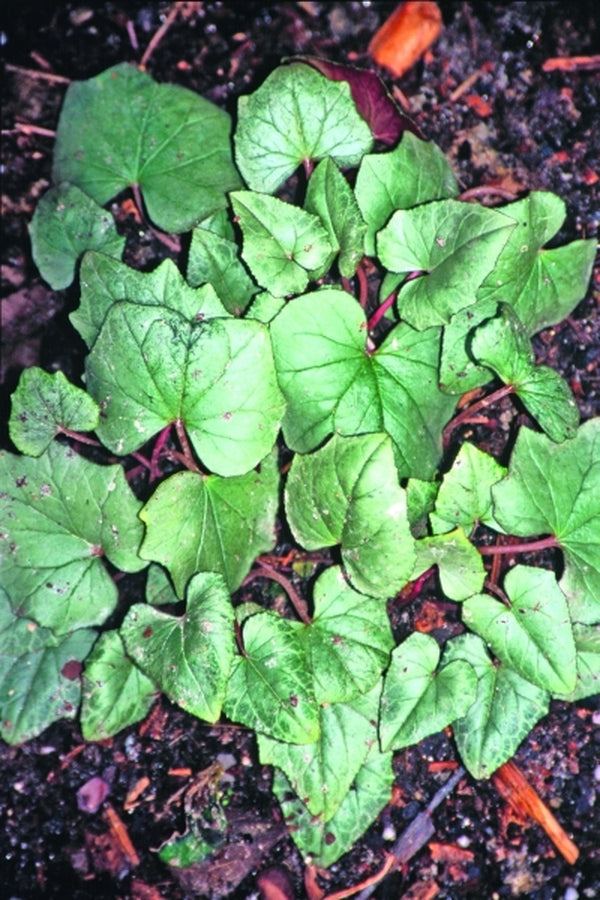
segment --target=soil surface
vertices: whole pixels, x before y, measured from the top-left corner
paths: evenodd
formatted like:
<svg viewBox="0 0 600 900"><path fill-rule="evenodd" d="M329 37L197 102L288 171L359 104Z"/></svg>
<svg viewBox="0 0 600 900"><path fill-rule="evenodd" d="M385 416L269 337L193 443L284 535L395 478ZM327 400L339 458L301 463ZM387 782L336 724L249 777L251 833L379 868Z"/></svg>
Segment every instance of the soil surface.
<svg viewBox="0 0 600 900"><path fill-rule="evenodd" d="M303 898L306 894L303 861L285 831L270 789L270 770L257 764L254 740L247 730L228 725L208 726L161 699L145 721L102 743L85 744L74 722L60 721L23 747L0 746L0 895L9 898L136 898ZM521 197L530 189L551 189L565 200L569 214L555 244L598 234L600 155L600 70L586 69L543 71L548 59L600 54L596 0L572 2L442 3L444 30L431 51L400 79L380 70L388 87L422 129L449 154L464 189L490 184ZM27 228L37 202L49 185L54 130L68 80L89 77L120 61L137 62L172 7L165 3L30 3L4 2L0 38L5 63L3 112L2 381L2 445L9 446L6 427L8 398L23 367L35 364L79 380L83 347L66 316L78 303L77 288L55 293L40 278L31 259ZM433 815L434 836L403 868L388 877L373 895L380 898L523 898L572 900L600 896L600 701L597 696L572 705L556 702L520 748L514 759L580 849L576 864L567 864L538 825L512 811L491 782L477 782L466 775ZM395 5L378 2L246 4L207 2L178 4L181 11L148 60L148 70L158 80L190 87L235 115L237 97L256 88L285 55L310 54L373 68L368 42ZM440 734L397 755L394 799L355 848L318 881L326 893L354 886L379 869L393 841L417 816L459 763L450 735ZM157 860L156 848L183 824L183 793L217 760L226 765L231 787L229 847L207 867L182 877ZM539 360L557 369L571 384L584 420L600 414L598 301L600 282L598 269L587 296L564 323L539 335L534 342ZM423 622L439 614L433 587L420 593L410 614ZM151 268L161 252L150 237L140 242L136 265ZM120 200L111 207L124 234L133 226ZM124 588L134 596L140 585L130 578Z"/></svg>

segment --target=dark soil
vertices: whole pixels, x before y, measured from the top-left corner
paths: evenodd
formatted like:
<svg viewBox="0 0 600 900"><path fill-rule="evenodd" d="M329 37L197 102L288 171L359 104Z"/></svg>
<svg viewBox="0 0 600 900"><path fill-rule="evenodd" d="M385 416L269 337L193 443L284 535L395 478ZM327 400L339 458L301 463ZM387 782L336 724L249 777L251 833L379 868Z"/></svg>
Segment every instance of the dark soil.
<svg viewBox="0 0 600 900"><path fill-rule="evenodd" d="M205 725L162 699L144 722L101 744L85 744L74 722L60 721L23 747L0 746L0 895L9 898L133 898L137 900L305 896L302 860L285 832L270 790L270 771L257 765L253 737L240 727ZM443 3L444 31L430 54L399 81L382 72L390 90L400 90L420 128L450 155L464 188L490 184L521 195L531 189L550 189L566 200L568 215L556 243L598 235L600 155L600 70L544 73L541 65L550 57L600 54L598 19L594 2ZM23 126L54 130L67 79L87 78L120 61L137 61L171 7L167 3L40 4L23 1L3 3L0 40L4 54L2 312L3 445L7 446L7 400L23 367L34 364L79 379L83 349L66 316L77 303L77 289L54 293L39 277L31 258L26 226L50 179L52 136ZM598 696L572 705L556 702L520 748L515 761L580 848L576 864L566 864L540 828L512 812L491 784L466 777L434 814L435 836L403 869L386 880L375 897L522 898L574 900L600 895L600 706ZM185 10L161 41L147 68L156 79L186 85L235 114L236 97L257 87L282 58L301 52L372 67L366 50L371 36L395 5L381 2L244 4L208 2L180 4ZM394 801L351 852L332 868L321 884L328 892L356 885L380 867L394 833L400 833L424 807L458 761L451 737L443 733L397 755ZM191 879L180 879L156 857L155 849L182 825L182 789L224 753L228 756L232 793L229 809L232 833L228 851ZM598 293L600 279L598 269L587 296L564 323L536 338L537 357L566 376L579 402L583 420L600 414ZM109 787L108 797L93 813L79 807L77 791L92 777L101 777ZM410 614L423 620L436 613L434 587L420 594ZM148 235L135 264L151 267L159 250ZM135 852L115 840L114 815L123 822ZM275 894L273 869L289 880L288 893ZM131 225L118 203L111 206L124 233ZM456 98L452 93L475 71L480 76ZM140 584L130 578L123 589L135 593Z"/></svg>

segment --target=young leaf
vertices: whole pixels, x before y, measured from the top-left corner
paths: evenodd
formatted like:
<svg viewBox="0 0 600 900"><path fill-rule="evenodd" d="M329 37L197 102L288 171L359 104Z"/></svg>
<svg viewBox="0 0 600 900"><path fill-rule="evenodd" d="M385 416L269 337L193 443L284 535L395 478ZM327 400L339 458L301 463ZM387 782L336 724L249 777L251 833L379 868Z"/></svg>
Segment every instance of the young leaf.
<svg viewBox="0 0 600 900"><path fill-rule="evenodd" d="M180 618L166 614L146 604L135 604L129 611L119 631L128 653L146 675L156 683L172 701L194 715L209 722L216 722L220 715L234 653L233 621L234 617L228 590L221 576L214 573L199 573L188 584L186 612Z"/></svg>
<svg viewBox="0 0 600 900"><path fill-rule="evenodd" d="M475 699L477 688L477 680L474 670L468 662L462 659L457 659L444 665L437 671L441 651L435 639L426 634L414 632L393 652L390 666L385 676L381 703L380 732L382 750L397 749L417 743L427 736L442 730L455 719L465 714Z"/></svg>
<svg viewBox="0 0 600 900"><path fill-rule="evenodd" d="M537 722L548 712L549 694L521 677L513 669L502 664L495 664L488 654L483 641L477 635L465 634L451 639L445 647L444 661L448 664L460 660L468 662L475 670L477 677L477 697L465 715L453 722L453 732L461 758L467 768L475 778L489 778L497 768L513 756L521 742Z"/></svg>
<svg viewBox="0 0 600 900"><path fill-rule="evenodd" d="M415 543L417 558L410 580L414 580L433 565L437 565L442 589L447 597L456 601L462 601L481 590L485 579L485 571L481 555L468 539L461 526L447 533L422 538Z"/></svg>
<svg viewBox="0 0 600 900"><path fill-rule="evenodd" d="M117 631L111 630L101 635L86 660L83 681L81 715L82 738L87 741L104 740L144 718L156 699L158 692L156 685L127 657L122 639Z"/></svg>
<svg viewBox="0 0 600 900"><path fill-rule="evenodd" d="M436 144L422 140L409 132L405 132L399 145L393 150L387 153L370 154L363 157L357 175L355 189L356 199L368 228L366 242L366 253L370 256L375 256L375 237L378 231L384 227L394 212L399 209L407 209L429 201L449 198L458 195L458 186L450 164L441 150Z"/></svg>
<svg viewBox="0 0 600 900"><path fill-rule="evenodd" d="M5 592L0 587L0 737L10 744L20 744L35 737L57 719L74 719L78 709L81 689L80 677L81 663L88 653L96 637L96 632L90 629L80 629L71 634L56 637L49 628L40 628L34 621L14 612Z"/></svg>
<svg viewBox="0 0 600 900"><path fill-rule="evenodd" d="M492 514L492 504L491 487L505 476L507 470L492 457L469 442L465 442L460 448L451 468L444 476L435 501L435 510L430 516L430 521L434 534L444 533L460 525L468 533L476 523L480 523L501 531Z"/></svg>
<svg viewBox="0 0 600 900"><path fill-rule="evenodd" d="M329 867L351 848L354 843L366 830L389 801L394 778L391 753L381 753L377 746L373 744L364 763L356 775L353 786L348 792L335 815L327 822L320 817L315 819L301 800L295 797L287 778L280 770L275 769L273 788L282 809L283 816L290 830L290 834L303 856L314 864L324 867Z"/></svg>
<svg viewBox="0 0 600 900"><path fill-rule="evenodd" d="M274 197L249 191L238 191L231 194L231 202L243 234L243 246L242 255L257 282L275 296L283 296L302 292L308 284L309 280L323 274L331 260L336 248L332 246L328 234L319 217Z"/></svg>
<svg viewBox="0 0 600 900"><path fill-rule="evenodd" d="M128 300L140 305L165 307L181 314L190 322L197 322L217 317L222 318L229 315L210 284L198 289L190 288L171 259L164 260L154 271L147 273L133 269L118 261L99 253L89 252L83 256L80 272L81 297L79 307L69 316L70 320L90 349L93 345L109 310L117 301Z"/></svg>
<svg viewBox="0 0 600 900"><path fill-rule="evenodd" d="M267 611L252 615L245 621L242 629L244 653L235 657L228 683L224 711L230 719L278 740L302 744L314 742L319 736L319 717L312 687L312 679L303 648L298 639L295 624L277 614Z"/></svg>
<svg viewBox="0 0 600 900"><path fill-rule="evenodd" d="M236 242L225 238L204 227L197 227L193 230L189 253L187 271L187 278L190 284L194 286L209 282L226 309L232 315L241 315L258 289L248 274L239 257L239 248Z"/></svg>
<svg viewBox="0 0 600 900"><path fill-rule="evenodd" d="M137 515L141 505L130 491L121 466L100 466L86 460L67 447L54 443L37 460L0 451L0 518L5 525L0 543L0 565L3 585L10 597L13 607L58 634L104 622L117 604L117 590L102 561L104 555L119 569L129 572L140 571L146 564L137 553L144 531Z"/></svg>
<svg viewBox="0 0 600 900"><path fill-rule="evenodd" d="M505 207L504 211L516 220L517 224L496 262L493 270L480 287L478 294L478 300L494 300L511 304L529 335L558 322L570 313L585 294L590 277L596 250L596 240L576 241L566 246L550 250L540 249L560 230L565 218L565 205L563 200L552 193L533 191L525 198Z"/></svg>
<svg viewBox="0 0 600 900"><path fill-rule="evenodd" d="M582 425L573 439L558 445L544 435L521 427L510 461L507 478L492 488L495 517L506 532L521 536L554 534L564 554L566 568L560 585L568 598L572 621L593 624L600 619L600 419L596 417Z"/></svg>
<svg viewBox="0 0 600 900"><path fill-rule="evenodd" d="M495 655L504 663L530 682L552 693L567 693L574 688L576 679L575 646L566 598L558 586L554 573L541 569L519 565L505 574L504 589L511 603L510 607L485 594L472 597L462 606L463 621L484 639Z"/></svg>
<svg viewBox="0 0 600 900"><path fill-rule="evenodd" d="M229 115L195 93L180 86L156 83L151 76L132 65L121 63L86 81L72 82L66 93L57 131L52 174L54 183L70 181L102 205L129 186L139 184L150 219L165 232L184 232L214 211L227 206L226 193L241 184L231 158Z"/></svg>
<svg viewBox="0 0 600 900"><path fill-rule="evenodd" d="M289 524L297 541L309 550L340 544L343 561L354 587L361 592L382 598L392 596L407 583L416 557L407 517L405 491L398 485L391 442L387 435L370 434L353 438L333 437L323 448L311 455L294 457L289 474L285 494L285 506Z"/></svg>
<svg viewBox="0 0 600 900"><path fill-rule="evenodd" d="M316 167L309 181L304 204L306 210L319 217L327 229L331 245L335 251L339 250L338 266L341 276L349 278L353 277L364 252L364 240L366 228L353 192L346 179L331 159L327 158Z"/></svg>
<svg viewBox="0 0 600 900"><path fill-rule="evenodd" d="M198 571L213 571L222 575L230 591L237 590L258 554L272 549L275 543L275 519L278 503L278 473L274 458L263 460L260 473L252 471L244 475L226 478L212 475L205 478L193 472L177 472L161 483L139 515L147 527L140 553L144 558L156 561L168 569L178 594L182 597L189 578Z"/></svg>
<svg viewBox="0 0 600 900"><path fill-rule="evenodd" d="M497 305L493 300L487 301L478 299L475 305L467 307L453 314L443 329L442 350L440 359L439 380L440 389L445 393L461 395L476 388L485 385L493 379L493 371L483 366L477 365L472 356L470 344L474 328L486 320L496 315Z"/></svg>
<svg viewBox="0 0 600 900"><path fill-rule="evenodd" d="M553 370L545 366L536 366L534 354L525 328L511 307L500 303L500 314L475 329L471 344L472 353L477 360L495 371L506 384L512 384L516 394L552 440L560 441L573 436L579 423L579 414L576 403L566 382Z"/></svg>
<svg viewBox="0 0 600 900"><path fill-rule="evenodd" d="M380 600L367 597L354 591L347 583L340 568L333 565L320 575L314 586L314 611L312 623L301 628L298 636L305 649L313 674L316 700L320 703L349 702L370 689L387 665L390 652L394 643L385 607Z"/></svg>
<svg viewBox="0 0 600 900"><path fill-rule="evenodd" d="M369 127L356 110L348 84L329 80L309 66L301 63L294 63L274 70L254 93L238 100L238 123L234 138L236 163L251 190L272 193L303 163L330 157L341 167L358 165L362 155L372 148L372 136Z"/></svg>
<svg viewBox="0 0 600 900"><path fill-rule="evenodd" d="M140 306L132 303L118 303L109 309L102 329L86 362L86 374L89 391L101 405L103 413L97 432L100 439L115 453L125 455L135 450L170 423L180 421L185 426L195 450L208 468L222 475L239 475L249 471L272 449L281 420L283 401L277 384L268 331L261 323L230 318L210 320L193 324L177 313L163 307Z"/></svg>
<svg viewBox="0 0 600 900"><path fill-rule="evenodd" d="M379 681L372 690L349 703L325 704L319 708L320 726L318 740L310 744L289 744L258 734L258 744L261 763L275 765L285 773L294 791L302 800L312 815L321 817L324 822L329 821L339 809L368 754L370 747L377 743L377 723L381 685Z"/></svg>
<svg viewBox="0 0 600 900"><path fill-rule="evenodd" d="M99 407L88 394L68 381L63 372L59 371L52 375L34 365L22 372L16 389L12 396L9 429L11 440L22 453L37 457L44 452L56 436L66 429L84 432L95 430L99 419Z"/></svg>
<svg viewBox="0 0 600 900"><path fill-rule="evenodd" d="M572 702L600 693L600 628L596 625L592 626L574 624L573 630L576 652L577 676L575 688L568 694L554 694L557 699Z"/></svg>
<svg viewBox="0 0 600 900"><path fill-rule="evenodd" d="M455 406L455 400L441 393L437 385L440 333L437 328L420 333L405 325L395 327L378 350L369 356L365 351L366 323L364 312L351 296L341 289L325 288L293 299L270 324L279 384L287 402L283 423L284 436L288 447L301 453L315 449L332 431L347 435L386 431L392 439L399 476L427 479L434 474L441 455L441 433Z"/></svg>
<svg viewBox="0 0 600 900"><path fill-rule="evenodd" d="M515 226L514 220L499 212L488 208L469 205L452 199L447 199L424 204L415 208L396 211L377 238L377 254L384 266L394 272L423 272L422 276L408 281L400 291L398 302L401 318L419 330L448 323L452 315L461 309L474 305L480 285L493 268L497 257Z"/></svg>
<svg viewBox="0 0 600 900"><path fill-rule="evenodd" d="M84 192L74 185L62 184L48 190L38 203L29 228L33 258L42 276L55 291L67 288L73 281L77 260L87 250L95 250L120 259L125 243L125 237L118 234L113 217Z"/></svg>

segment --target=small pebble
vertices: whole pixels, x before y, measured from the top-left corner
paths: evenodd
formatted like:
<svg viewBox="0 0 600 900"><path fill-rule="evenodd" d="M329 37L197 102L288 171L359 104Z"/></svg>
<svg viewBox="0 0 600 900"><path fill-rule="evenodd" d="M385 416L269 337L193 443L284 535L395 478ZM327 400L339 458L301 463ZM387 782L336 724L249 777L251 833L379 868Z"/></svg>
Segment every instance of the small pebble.
<svg viewBox="0 0 600 900"><path fill-rule="evenodd" d="M566 890L564 896L564 900L578 900L579 894L577 890L573 886L569 886Z"/></svg>
<svg viewBox="0 0 600 900"><path fill-rule="evenodd" d="M595 767L594 772L594 779L599 782L600 782L600 765L599 765Z"/></svg>

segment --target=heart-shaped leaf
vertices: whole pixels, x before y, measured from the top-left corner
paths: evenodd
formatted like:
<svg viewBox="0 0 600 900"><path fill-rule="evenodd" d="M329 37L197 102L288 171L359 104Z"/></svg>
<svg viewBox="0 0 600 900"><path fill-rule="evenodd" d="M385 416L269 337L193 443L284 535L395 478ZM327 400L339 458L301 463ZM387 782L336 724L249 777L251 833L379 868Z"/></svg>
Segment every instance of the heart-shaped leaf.
<svg viewBox="0 0 600 900"><path fill-rule="evenodd" d="M95 430L99 420L99 410L97 405L87 393L69 382L61 370L52 375L35 366L22 371L17 388L11 397L11 412L9 426L11 440L20 451L32 456L40 456L59 433L69 430L85 432Z"/></svg>
<svg viewBox="0 0 600 900"><path fill-rule="evenodd" d="M405 491L398 485L391 443L388 435L370 434L353 438L333 437L323 448L311 455L294 457L289 474L285 494L285 504L288 521L298 542L310 550L341 544L342 559L354 586L364 593L377 597L391 597L407 583L416 557L407 517Z"/></svg>
<svg viewBox="0 0 600 900"><path fill-rule="evenodd" d="M455 719L465 714L475 699L477 688L477 680L473 668L464 660L455 660L437 669L441 653L435 639L426 634L415 632L393 651L390 667L385 675L381 704L380 733L382 750L398 749L418 742L429 735L442 730Z"/></svg>
<svg viewBox="0 0 600 900"><path fill-rule="evenodd" d="M565 571L560 584L568 599L572 622L595 624L600 618L600 417L583 424L572 439L558 445L545 436L522 427L511 456L507 477L492 488L495 518L507 532L518 536L554 535L564 553Z"/></svg>
<svg viewBox="0 0 600 900"><path fill-rule="evenodd" d="M552 572L520 565L509 571L505 577L504 589L510 601L510 607L485 594L472 597L463 605L462 612L465 623L483 638L496 656L530 682L552 693L567 693L574 689L576 678L575 644L566 598L560 589Z"/></svg>
<svg viewBox="0 0 600 900"><path fill-rule="evenodd" d="M141 505L130 491L121 466L100 466L86 460L67 447L53 442L37 460L0 451L0 518L4 523L0 551L0 564L3 585L14 607L57 634L104 622L117 603L117 590L102 561L104 555L119 569L130 572L140 571L146 564L137 553L143 534L143 527L137 516Z"/></svg>
<svg viewBox="0 0 600 900"><path fill-rule="evenodd" d="M192 324L179 314L163 307L140 306L132 303L118 303L109 309L102 329L86 362L88 389L104 411L97 431L99 438L115 453L125 455L135 450L170 423L181 422L185 426L195 450L208 468L222 475L239 475L249 471L272 449L281 419L283 402L277 383L268 331L261 323L230 318L210 320Z"/></svg>
<svg viewBox="0 0 600 900"><path fill-rule="evenodd" d="M184 232L210 213L227 205L226 193L241 184L231 158L230 139L230 116L195 93L180 86L156 83L151 76L132 65L121 63L86 81L73 82L67 90L57 130L52 174L54 183L71 181L102 205L129 186L139 184L150 217L157 226L167 232Z"/></svg>
<svg viewBox="0 0 600 900"><path fill-rule="evenodd" d="M302 63L294 63L274 70L253 94L238 100L238 120L235 136L235 154L238 167L251 190L273 193L303 163L330 157L341 167L357 165L362 155L372 148L372 134L367 124L356 110L348 84L329 80L309 66Z"/></svg>
<svg viewBox="0 0 600 900"><path fill-rule="evenodd" d="M445 595L452 600L462 601L481 590L486 576L481 555L467 537L461 526L452 531L442 534L422 538L416 542L417 560L411 577L413 581L435 564L438 568L440 582Z"/></svg>
<svg viewBox="0 0 600 900"><path fill-rule="evenodd" d="M125 243L125 237L119 235L112 215L100 206L89 196L74 185L62 184L49 190L38 203L29 228L33 258L42 276L55 291L67 288L73 281L77 260L87 250L96 250L120 259Z"/></svg>
<svg viewBox="0 0 600 900"><path fill-rule="evenodd" d="M278 471L274 458L263 460L260 473L252 471L245 475L226 478L212 475L205 478L193 472L177 472L161 483L139 515L146 526L146 534L140 552L143 557L160 563L169 570L178 594L182 597L189 578L198 571L211 571L221 573L231 592L238 588L256 556L273 548L275 541L275 519L278 503Z"/></svg>
<svg viewBox="0 0 600 900"><path fill-rule="evenodd" d="M366 351L366 322L364 312L351 296L342 290L325 288L297 298L287 304L270 325L279 384L287 402L283 423L284 438L290 448L302 453L315 449L332 431L347 435L386 431L393 440L395 460L400 477L430 478L435 472L441 453L441 433L455 406L455 400L441 393L437 383L440 335L439 328L420 333L405 325L394 327L378 350L369 356Z"/></svg>
<svg viewBox="0 0 600 900"><path fill-rule="evenodd" d="M435 534L445 533L460 524L466 532L470 532L476 522L501 531L492 514L492 504L491 487L506 475L506 468L502 466L492 457L469 442L465 442L461 446L450 469L444 476L435 501L435 510L430 516L430 523Z"/></svg>
<svg viewBox="0 0 600 900"><path fill-rule="evenodd" d="M260 612L247 618L242 628L244 653L234 659L229 679L224 710L229 718L257 731L279 740L302 744L314 742L319 736L318 706L315 701L310 670L294 623L272 612Z"/></svg>
<svg viewBox="0 0 600 900"><path fill-rule="evenodd" d="M193 715L214 723L220 716L234 653L233 611L228 590L222 577L214 573L199 573L190 581L187 592L186 612L180 617L172 616L146 604L135 604L129 611L119 631L128 653L147 676L158 685L171 700Z"/></svg>

